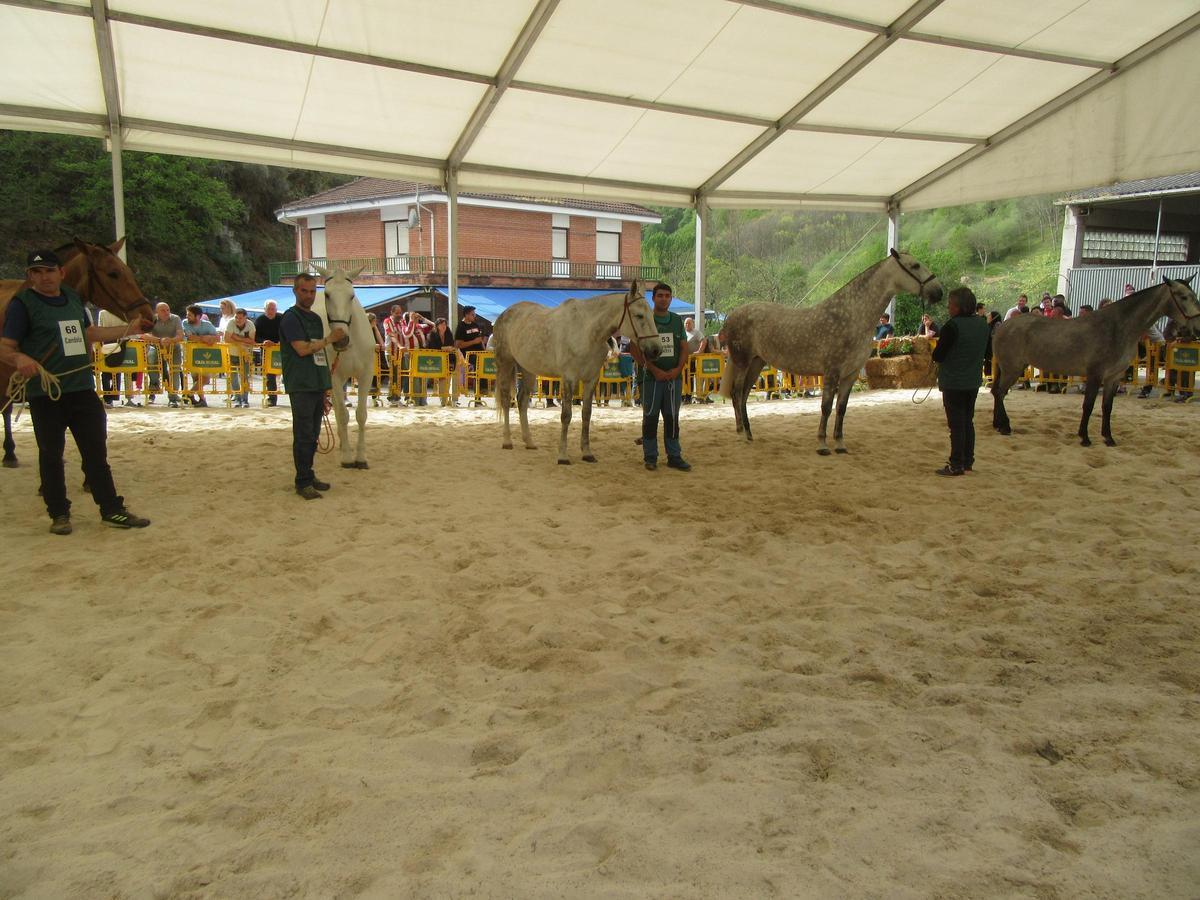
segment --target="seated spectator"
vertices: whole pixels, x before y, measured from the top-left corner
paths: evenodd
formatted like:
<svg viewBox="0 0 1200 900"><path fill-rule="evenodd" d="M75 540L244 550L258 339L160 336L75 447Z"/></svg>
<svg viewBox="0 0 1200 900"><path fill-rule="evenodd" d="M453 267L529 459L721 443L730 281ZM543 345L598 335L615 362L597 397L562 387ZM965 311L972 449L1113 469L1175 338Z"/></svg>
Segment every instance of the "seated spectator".
<svg viewBox="0 0 1200 900"><path fill-rule="evenodd" d="M249 320L247 310L243 308L236 308L234 319L227 323L224 335L225 341L229 346L231 366L231 389L234 396L234 408L248 408L248 401L253 350L255 343L255 324Z"/></svg>
<svg viewBox="0 0 1200 900"><path fill-rule="evenodd" d="M1052 296L1047 292L1044 291L1040 302L1040 308L1043 315L1048 316L1053 305Z"/></svg>
<svg viewBox="0 0 1200 900"><path fill-rule="evenodd" d="M1094 308L1088 304L1082 304L1079 309L1078 317L1083 317L1089 315L1094 312Z"/></svg>
<svg viewBox="0 0 1200 900"><path fill-rule="evenodd" d="M193 304L188 306L186 310L186 320L182 323L182 327L186 341L208 345L215 345L220 340L217 330L205 316L198 305ZM202 393L202 386L207 383L207 378L193 374L192 379L192 394L188 398L194 407L207 407L207 402Z"/></svg>
<svg viewBox="0 0 1200 900"><path fill-rule="evenodd" d="M978 302L976 305L976 316L986 316L986 308L984 302Z"/></svg>
<svg viewBox="0 0 1200 900"><path fill-rule="evenodd" d="M921 323L917 330L917 336L921 336L929 338L938 336L939 330L929 314L922 314Z"/></svg>
<svg viewBox="0 0 1200 900"><path fill-rule="evenodd" d="M688 316L684 323L689 350L689 355L707 352L707 340L702 329L695 328L694 318Z"/></svg>
<svg viewBox="0 0 1200 900"><path fill-rule="evenodd" d="M881 341L894 335L894 328L890 323L890 317L887 313L883 313L880 317L879 322L875 330L874 340Z"/></svg>

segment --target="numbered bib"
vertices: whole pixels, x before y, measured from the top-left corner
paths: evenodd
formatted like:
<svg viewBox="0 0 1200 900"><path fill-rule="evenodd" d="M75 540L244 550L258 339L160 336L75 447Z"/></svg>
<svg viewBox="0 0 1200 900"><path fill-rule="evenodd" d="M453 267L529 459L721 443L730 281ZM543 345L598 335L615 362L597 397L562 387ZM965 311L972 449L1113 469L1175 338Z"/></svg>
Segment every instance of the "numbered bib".
<svg viewBox="0 0 1200 900"><path fill-rule="evenodd" d="M660 345L660 356L671 358L675 356L675 337L674 333L659 333L658 337Z"/></svg>
<svg viewBox="0 0 1200 900"><path fill-rule="evenodd" d="M313 361L320 366L328 366L325 349L323 348L316 351L312 354Z"/></svg>
<svg viewBox="0 0 1200 900"><path fill-rule="evenodd" d="M59 323L62 352L65 357L87 355L87 346L84 332L79 321L60 321Z"/></svg>

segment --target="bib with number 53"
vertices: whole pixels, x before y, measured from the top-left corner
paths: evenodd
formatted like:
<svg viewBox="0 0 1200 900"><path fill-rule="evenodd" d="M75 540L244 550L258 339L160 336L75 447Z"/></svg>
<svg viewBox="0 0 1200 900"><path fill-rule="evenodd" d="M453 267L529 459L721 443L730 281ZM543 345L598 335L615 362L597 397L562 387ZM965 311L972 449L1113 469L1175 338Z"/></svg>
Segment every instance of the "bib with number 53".
<svg viewBox="0 0 1200 900"><path fill-rule="evenodd" d="M660 345L660 355L664 357L673 357L675 354L675 335L672 333L659 333L658 337Z"/></svg>

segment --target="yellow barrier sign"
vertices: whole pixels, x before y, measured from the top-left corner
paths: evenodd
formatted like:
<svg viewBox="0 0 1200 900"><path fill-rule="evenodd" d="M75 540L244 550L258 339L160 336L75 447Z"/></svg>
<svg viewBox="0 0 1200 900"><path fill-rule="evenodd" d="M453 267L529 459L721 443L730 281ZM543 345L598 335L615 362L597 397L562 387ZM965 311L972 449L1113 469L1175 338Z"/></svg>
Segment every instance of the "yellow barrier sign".
<svg viewBox="0 0 1200 900"><path fill-rule="evenodd" d="M209 345L197 343L185 343L183 347L184 353L184 370L190 374L203 375L220 374L229 371L229 360L228 347L220 344Z"/></svg>
<svg viewBox="0 0 1200 900"><path fill-rule="evenodd" d="M275 345L268 347L264 345L262 349L262 375L282 376L281 353L279 346Z"/></svg>
<svg viewBox="0 0 1200 900"><path fill-rule="evenodd" d="M122 359L117 364L109 364L102 351L96 354L96 371L112 373L133 373L145 371L147 367L145 343L139 341L130 341L124 347Z"/></svg>
<svg viewBox="0 0 1200 900"><path fill-rule="evenodd" d="M410 350L409 373L414 377L436 379L448 377L449 373L448 352L440 350Z"/></svg>

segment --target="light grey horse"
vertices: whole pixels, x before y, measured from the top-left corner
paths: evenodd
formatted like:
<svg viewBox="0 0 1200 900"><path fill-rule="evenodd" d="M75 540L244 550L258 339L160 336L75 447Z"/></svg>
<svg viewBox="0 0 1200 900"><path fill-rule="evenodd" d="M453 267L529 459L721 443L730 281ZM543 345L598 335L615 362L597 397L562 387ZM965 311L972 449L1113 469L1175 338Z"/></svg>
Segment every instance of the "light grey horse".
<svg viewBox="0 0 1200 900"><path fill-rule="evenodd" d="M508 308L496 319L491 346L496 355L495 403L503 424L503 449L512 449L509 415L513 386L519 368L521 377L516 399L525 448L536 449L530 433L527 413L531 392L537 375L562 378L561 430L558 464L569 464L566 447L576 385L583 384L581 448L585 462L596 462L589 445L589 426L595 385L608 352L608 337L618 333L636 341L649 360L659 356L659 339L650 308L634 280L628 293L611 293L588 299L570 299L553 309L531 302L520 302Z"/></svg>
<svg viewBox="0 0 1200 900"><path fill-rule="evenodd" d="M908 253L892 250L887 258L865 270L823 302L813 307L801 308L761 302L740 306L728 316L721 334L730 354L721 387L722 395L732 399L738 432L753 440L747 414L747 400L765 363L800 375L821 374L824 378L817 453L830 455L826 440L827 423L837 395L837 414L834 433L836 453L848 453L843 442L843 423L849 396L860 370L870 356L874 326L895 293L914 293L931 302L940 302L943 291L934 274Z"/></svg>
<svg viewBox="0 0 1200 900"><path fill-rule="evenodd" d="M1004 396L1030 365L1057 373L1086 377L1082 415L1078 432L1081 445L1089 447L1088 425L1098 392L1103 386L1102 435L1106 445L1115 446L1110 427L1112 404L1121 379L1135 355L1140 337L1159 319L1169 315L1182 329L1200 323L1200 305L1187 280L1174 282L1164 277L1163 283L1141 290L1086 316L1069 319L1050 319L1032 315L1016 316L997 327L993 337L993 427L1003 435L1011 434L1011 423L1004 406Z"/></svg>
<svg viewBox="0 0 1200 900"><path fill-rule="evenodd" d="M339 268L329 272L319 267L314 267L325 279L323 292L314 303L313 309L324 321L327 335L335 325L347 332L343 339L332 344L332 350L328 353L332 386L331 397L337 425L342 467L366 469L365 430L368 414L370 386L375 372L376 348L373 330L365 311L355 295L352 280L360 274L363 266L349 273ZM358 395L356 408L357 440L354 449L350 446L348 430L349 417L344 400L345 386L350 378L357 379Z"/></svg>

